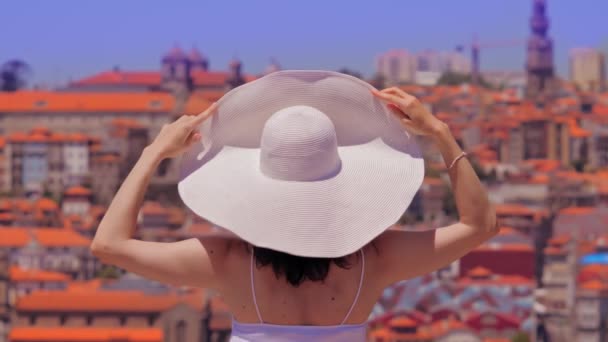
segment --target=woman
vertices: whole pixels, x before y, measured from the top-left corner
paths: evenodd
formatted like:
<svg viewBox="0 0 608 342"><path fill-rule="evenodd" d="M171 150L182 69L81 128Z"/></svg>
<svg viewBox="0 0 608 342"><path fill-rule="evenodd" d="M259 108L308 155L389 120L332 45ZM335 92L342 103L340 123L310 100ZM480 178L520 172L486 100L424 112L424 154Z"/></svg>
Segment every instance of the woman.
<svg viewBox="0 0 608 342"><path fill-rule="evenodd" d="M275 73L235 89L198 116L184 116L163 128L154 141L147 147L117 193L99 227L91 247L94 254L105 262L165 283L217 289L234 314L232 341L364 341L365 323L376 301L386 287L398 281L426 274L449 264L497 233L495 213L484 188L446 125L430 113L417 99L396 87L378 91L363 81L337 73L313 71L284 71ZM162 160L185 153L186 176L179 184L180 196L192 211L231 232L232 236L212 236L168 243L149 242L132 239L137 215L149 180ZM387 230L407 208L423 179L423 162L417 151L413 135L426 136L434 142L446 162L459 214L459 222L440 229L418 232Z"/></svg>

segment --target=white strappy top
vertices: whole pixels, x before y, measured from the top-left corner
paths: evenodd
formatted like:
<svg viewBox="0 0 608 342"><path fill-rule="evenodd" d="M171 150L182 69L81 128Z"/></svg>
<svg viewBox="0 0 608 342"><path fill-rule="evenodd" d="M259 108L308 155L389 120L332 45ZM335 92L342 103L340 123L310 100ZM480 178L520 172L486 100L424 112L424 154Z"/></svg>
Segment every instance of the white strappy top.
<svg viewBox="0 0 608 342"><path fill-rule="evenodd" d="M259 323L241 323L233 319L232 324L232 331L231 342L252 342L263 341L268 342L289 341L298 342L309 341L354 342L365 341L366 335L366 323L358 324L345 324L356 304L359 297L363 281L365 268L365 260L363 250L360 250L361 254L361 273L357 292L349 310L342 321L340 325L327 326L301 325L282 325L268 324L263 322L256 299L253 277L254 263L253 252L251 256L250 268L251 288L255 308Z"/></svg>

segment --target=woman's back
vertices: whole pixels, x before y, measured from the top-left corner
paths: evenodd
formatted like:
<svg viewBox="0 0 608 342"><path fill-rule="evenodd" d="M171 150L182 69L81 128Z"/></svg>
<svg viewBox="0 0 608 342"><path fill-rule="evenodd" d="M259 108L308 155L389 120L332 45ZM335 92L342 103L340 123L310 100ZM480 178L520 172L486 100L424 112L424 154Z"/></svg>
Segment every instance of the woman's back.
<svg viewBox="0 0 608 342"><path fill-rule="evenodd" d="M272 267L256 267L252 258L251 249L244 248L241 242L231 242L221 267L218 271L218 287L225 301L230 308L237 323L258 324L262 323L276 325L319 326L337 326L343 324L353 325L364 323L382 290L373 280L372 271L377 253L374 249L366 247L361 251L346 257L350 267L342 268L332 264L324 281L303 281L299 286L295 287L287 282L284 277L277 277ZM259 311L259 317L256 308L256 303Z"/></svg>

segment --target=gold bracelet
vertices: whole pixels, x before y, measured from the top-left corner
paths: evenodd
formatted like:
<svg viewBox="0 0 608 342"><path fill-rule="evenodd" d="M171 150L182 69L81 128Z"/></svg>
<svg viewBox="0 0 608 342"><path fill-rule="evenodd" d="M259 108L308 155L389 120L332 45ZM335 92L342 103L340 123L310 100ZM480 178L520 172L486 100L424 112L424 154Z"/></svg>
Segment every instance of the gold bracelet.
<svg viewBox="0 0 608 342"><path fill-rule="evenodd" d="M454 159L448 168L448 170L452 169L454 165L455 165L457 161L466 156L467 156L467 153L463 151L461 154Z"/></svg>

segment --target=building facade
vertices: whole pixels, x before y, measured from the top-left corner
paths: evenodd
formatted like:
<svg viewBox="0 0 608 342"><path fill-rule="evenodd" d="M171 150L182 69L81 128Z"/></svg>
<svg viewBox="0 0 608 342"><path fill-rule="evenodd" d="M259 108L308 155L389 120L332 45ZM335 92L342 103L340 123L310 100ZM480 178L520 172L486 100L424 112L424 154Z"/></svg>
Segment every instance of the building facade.
<svg viewBox="0 0 608 342"><path fill-rule="evenodd" d="M590 92L601 92L606 88L605 61L605 57L603 53L597 49L587 48L578 48L570 51L569 64L570 62L570 80L583 91Z"/></svg>

